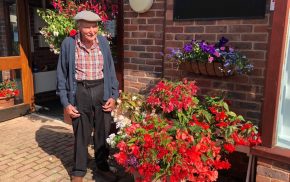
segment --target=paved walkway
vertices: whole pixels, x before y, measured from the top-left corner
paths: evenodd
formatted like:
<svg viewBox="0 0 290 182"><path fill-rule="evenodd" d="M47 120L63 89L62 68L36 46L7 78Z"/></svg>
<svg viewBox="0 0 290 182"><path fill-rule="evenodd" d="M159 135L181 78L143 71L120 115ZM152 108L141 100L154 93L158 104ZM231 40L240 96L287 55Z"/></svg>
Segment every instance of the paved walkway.
<svg viewBox="0 0 290 182"><path fill-rule="evenodd" d="M24 181L33 182L70 182L70 176L69 176L72 166L73 144L73 135L71 126L63 123L61 121L53 120L49 118L41 117L33 114L0 123L0 182L26 182ZM93 165L92 155L93 151L89 150L90 155L88 171L84 181L108 182L111 181L124 181L128 182L133 180L124 174L113 174L110 178L106 179L102 177L102 174L96 174Z"/></svg>

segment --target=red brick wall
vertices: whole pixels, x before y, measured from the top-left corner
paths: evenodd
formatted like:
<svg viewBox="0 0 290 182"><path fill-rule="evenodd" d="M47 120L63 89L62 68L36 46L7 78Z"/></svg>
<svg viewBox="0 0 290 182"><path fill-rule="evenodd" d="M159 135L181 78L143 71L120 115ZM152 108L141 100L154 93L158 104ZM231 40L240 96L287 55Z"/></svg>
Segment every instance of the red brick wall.
<svg viewBox="0 0 290 182"><path fill-rule="evenodd" d="M272 160L268 160L263 158L259 158L258 161L257 165L257 169L256 182L283 182L289 182L290 180L290 165L288 164L277 162Z"/></svg>
<svg viewBox="0 0 290 182"><path fill-rule="evenodd" d="M128 3L128 0L124 5L124 85L126 91L138 92L146 89L148 84L153 83L162 76L162 57L160 52L163 52L164 44L163 40L164 18L165 13L164 6L164 0L155 0L150 10L146 13L140 14L133 12Z"/></svg>
<svg viewBox="0 0 290 182"><path fill-rule="evenodd" d="M154 83L157 79L163 76L170 79L180 79L186 77L191 80L196 80L202 94L213 94L224 91L230 98L233 102L231 108L246 118L258 123L261 115L261 107L263 95L265 66L269 33L271 29L270 13L267 13L265 19L250 19L222 20L200 21L173 21L173 0L167 0L165 5L165 0L155 0L152 8L147 12L142 14L134 13L126 1L124 7L124 72L125 90L137 92L141 91L147 87L150 82ZM183 72L176 69L176 65L170 62L165 59L163 64L163 58L159 52L167 52L169 47L180 48L191 39L204 40L211 42L216 42L222 36L226 37L230 40L230 44L243 53L251 60L255 67L254 71L247 76L234 76L226 78L222 78L202 76Z"/></svg>

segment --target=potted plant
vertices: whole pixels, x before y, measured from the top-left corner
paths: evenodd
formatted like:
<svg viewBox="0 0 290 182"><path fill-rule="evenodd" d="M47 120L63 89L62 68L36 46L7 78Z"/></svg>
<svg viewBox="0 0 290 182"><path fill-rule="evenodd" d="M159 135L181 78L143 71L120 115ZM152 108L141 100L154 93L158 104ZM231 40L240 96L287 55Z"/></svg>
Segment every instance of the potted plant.
<svg viewBox="0 0 290 182"><path fill-rule="evenodd" d="M183 49L176 49L170 48L170 54L168 55L169 59L177 62L181 69L184 69L198 74L214 76L227 76L232 75L236 73L241 74L249 73L253 70L253 66L246 57L246 56L235 50L233 47L227 46L229 40L223 37L215 44L210 44L205 41L198 41L194 40L184 45Z"/></svg>
<svg viewBox="0 0 290 182"><path fill-rule="evenodd" d="M211 96L200 97L196 95L198 88L194 82L189 82L185 80L182 82L174 82L163 80L154 87L146 98L138 94L122 93L120 97L117 101L117 106L115 110L112 114L118 130L117 134L111 134L107 140L108 144L117 151L114 155L115 160L128 171L136 176L136 181L150 181L158 179L165 181L175 182L183 180L192 181L215 181L218 177L218 170L225 169L229 169L231 166L226 157L235 150L235 145L246 145L251 146L261 143L256 126L230 110L228 105L222 97L209 97Z"/></svg>
<svg viewBox="0 0 290 182"><path fill-rule="evenodd" d="M75 21L73 19L77 12L85 10L89 10L94 12L100 16L102 20L99 24L99 33L107 36L107 37L111 36L104 30L104 23L109 20L115 18L117 11L117 4L110 1L98 1L94 0L86 1L76 1L70 0L66 1L62 0L52 0L52 4L54 8L53 10L49 9L43 10L38 9L37 11L40 17L45 21L47 25L42 28L40 32L44 37L49 46L51 51L52 51L56 54L60 54L60 48L61 44L65 37L69 36L73 36L77 33Z"/></svg>
<svg viewBox="0 0 290 182"><path fill-rule="evenodd" d="M14 80L10 80L8 79L1 82L0 83L0 109L1 109L15 105L14 104L14 98L19 95L19 89L18 91L16 83Z"/></svg>

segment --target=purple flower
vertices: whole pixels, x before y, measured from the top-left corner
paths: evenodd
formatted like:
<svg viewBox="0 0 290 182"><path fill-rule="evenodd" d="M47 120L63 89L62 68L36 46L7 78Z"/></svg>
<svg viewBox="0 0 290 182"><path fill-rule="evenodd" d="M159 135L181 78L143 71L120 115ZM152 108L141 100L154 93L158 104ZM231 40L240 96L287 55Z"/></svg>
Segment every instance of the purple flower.
<svg viewBox="0 0 290 182"><path fill-rule="evenodd" d="M135 169L138 165L138 162L136 157L133 155L129 155L128 159L127 160L128 164L131 166L135 167Z"/></svg>
<svg viewBox="0 0 290 182"><path fill-rule="evenodd" d="M183 49L185 49L183 50L187 53L190 53L192 50L192 44L186 44Z"/></svg>
<svg viewBox="0 0 290 182"><path fill-rule="evenodd" d="M219 40L218 47L221 47L225 45L229 40L224 37L223 37Z"/></svg>
<svg viewBox="0 0 290 182"><path fill-rule="evenodd" d="M208 45L204 42L203 41L199 43L199 46L203 52L210 54L214 54L215 52L215 50L214 45Z"/></svg>

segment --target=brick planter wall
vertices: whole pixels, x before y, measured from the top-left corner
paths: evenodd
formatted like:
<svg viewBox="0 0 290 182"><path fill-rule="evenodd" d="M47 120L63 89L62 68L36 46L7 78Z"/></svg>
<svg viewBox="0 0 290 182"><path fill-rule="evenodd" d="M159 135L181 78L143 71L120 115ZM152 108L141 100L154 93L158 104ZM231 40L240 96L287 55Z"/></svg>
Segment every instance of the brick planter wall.
<svg viewBox="0 0 290 182"><path fill-rule="evenodd" d="M257 169L256 182L289 182L290 180L290 165L288 164L282 163L275 161L262 158L258 158Z"/></svg>
<svg viewBox="0 0 290 182"><path fill-rule="evenodd" d="M247 19L200 21L173 21L173 0L155 0L152 7L148 12L140 14L133 12L127 1L125 1L124 8L124 83L126 91L141 92L145 89L148 89L148 85L155 82L159 78L163 76L169 79L178 80L182 78L187 78L190 80L196 80L198 85L201 89L199 94L215 94L225 92L232 101L231 109L242 115L246 118L258 123L260 119L264 84L264 74L266 63L267 48L269 35L271 28L271 23L269 11L264 19ZM186 43L193 39L214 42L218 41L223 35L230 40L230 44L243 53L251 60L254 65L254 71L247 76L235 76L224 78L202 76L178 71L175 64L163 58L160 54L160 52L168 53L168 47L181 48ZM268 10L269 2L266 9Z"/></svg>

